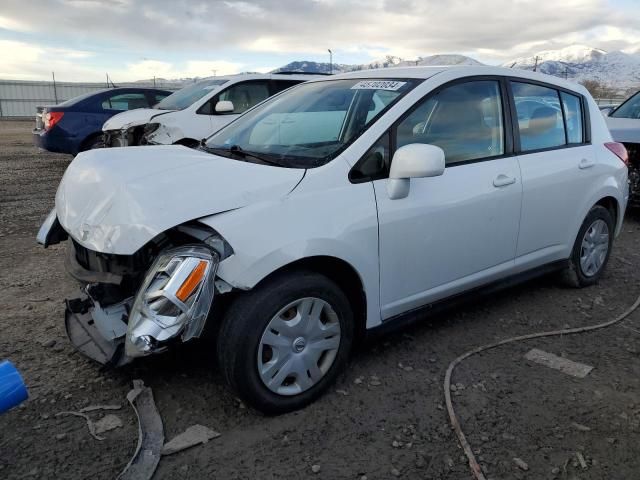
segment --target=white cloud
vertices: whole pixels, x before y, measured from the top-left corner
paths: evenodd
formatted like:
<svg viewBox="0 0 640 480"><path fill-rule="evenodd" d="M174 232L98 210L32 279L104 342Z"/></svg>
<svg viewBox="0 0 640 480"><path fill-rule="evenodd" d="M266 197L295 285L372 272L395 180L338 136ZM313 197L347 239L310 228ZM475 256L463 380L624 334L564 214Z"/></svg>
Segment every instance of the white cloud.
<svg viewBox="0 0 640 480"><path fill-rule="evenodd" d="M0 29L4 29L9 30L21 32L28 32L31 30L29 26L23 22L14 18L10 18L6 17L0 15Z"/></svg>
<svg viewBox="0 0 640 480"><path fill-rule="evenodd" d="M76 45L79 39L99 45L107 45L109 52L122 52L124 61L131 63L118 71L124 75L162 71L162 75L183 76L213 70L224 72L255 69L244 59L245 66L230 61L229 52L248 52L257 55L288 55L290 60L326 59L328 47L333 50L335 63L350 63L354 57L375 59L390 55L412 58L439 53L462 53L495 63L540 51L580 43L608 50L635 49L640 41L640 14L637 9L623 10L623 6L608 0L451 0L273 0L229 0L216 2L179 0L112 0L107 2L92 0L0 0L0 29L45 32L54 24L56 43ZM152 57L156 63L132 62L132 58ZM163 58L163 53L186 60L172 63ZM90 58L94 68L100 68L100 57ZM224 62L210 61L211 56L228 59Z"/></svg>
<svg viewBox="0 0 640 480"><path fill-rule="evenodd" d="M194 60L185 62L184 66L177 65L167 62L147 59L140 62L128 64L126 68L115 71L110 75L120 81L129 81L159 77L168 79L172 79L190 77L209 77L215 75L225 75L237 73L241 71L242 64L223 61L208 61Z"/></svg>

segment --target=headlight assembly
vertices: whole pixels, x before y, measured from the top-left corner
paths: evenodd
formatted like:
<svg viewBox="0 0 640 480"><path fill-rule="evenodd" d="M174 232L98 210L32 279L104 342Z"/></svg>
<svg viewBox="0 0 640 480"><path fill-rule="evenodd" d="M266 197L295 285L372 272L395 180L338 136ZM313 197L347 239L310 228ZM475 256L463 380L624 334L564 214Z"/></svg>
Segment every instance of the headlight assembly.
<svg viewBox="0 0 640 480"><path fill-rule="evenodd" d="M128 329L125 345L126 356L137 357L156 352L164 348L163 343L179 334L184 342L201 334L214 297L214 282L220 256L216 250L203 246L186 246L170 250L160 255L149 270L136 297L129 316Z"/></svg>

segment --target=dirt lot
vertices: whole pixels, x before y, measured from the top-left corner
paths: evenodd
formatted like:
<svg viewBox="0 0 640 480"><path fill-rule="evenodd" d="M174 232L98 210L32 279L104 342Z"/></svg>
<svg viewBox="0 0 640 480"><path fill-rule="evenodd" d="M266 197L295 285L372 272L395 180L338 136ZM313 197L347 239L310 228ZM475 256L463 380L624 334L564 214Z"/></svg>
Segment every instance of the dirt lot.
<svg viewBox="0 0 640 480"><path fill-rule="evenodd" d="M269 419L245 408L222 383L209 344L200 343L105 374L73 350L63 331L63 300L78 288L63 272L64 244L44 250L33 241L39 224L51 208L56 187L71 157L37 152L30 142L31 122L0 122L0 359L9 358L21 369L32 395L24 405L0 417L0 478L111 479L125 466L137 443L137 424L125 397L136 377L152 387L169 439L197 422L219 431L223 436L205 445L162 459L154 478L274 479L279 478L375 479L392 478L466 479L471 477L444 410L442 383L448 362L468 349L517 334L603 322L626 309L640 293L640 222L629 217L617 242L606 274L600 285L580 291L560 288L552 278L542 278L431 318L407 330L368 343L353 355L351 366L329 393L304 411ZM490 478L638 479L640 470L640 312L617 326L587 334L531 341L499 348L474 358L456 370L454 400L469 440ZM61 411L77 410L91 404L122 404L115 413L125 426L107 433L104 442L91 439L82 418L55 415ZM534 347L596 367L582 380L524 360L523 355ZM528 463L528 472L515 465L514 456ZM578 463L577 451L585 458L586 469ZM320 472L312 474L312 465L320 465ZM97 420L103 413L91 414Z"/></svg>

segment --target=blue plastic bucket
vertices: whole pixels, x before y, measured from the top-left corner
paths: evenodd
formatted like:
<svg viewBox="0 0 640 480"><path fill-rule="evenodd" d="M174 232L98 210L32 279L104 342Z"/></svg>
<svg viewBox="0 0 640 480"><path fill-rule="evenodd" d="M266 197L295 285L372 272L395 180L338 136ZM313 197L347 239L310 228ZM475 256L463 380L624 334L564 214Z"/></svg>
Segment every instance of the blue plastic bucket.
<svg viewBox="0 0 640 480"><path fill-rule="evenodd" d="M2 361L0 364L0 414L1 414L18 405L28 398L28 393L25 385L19 373L10 361Z"/></svg>

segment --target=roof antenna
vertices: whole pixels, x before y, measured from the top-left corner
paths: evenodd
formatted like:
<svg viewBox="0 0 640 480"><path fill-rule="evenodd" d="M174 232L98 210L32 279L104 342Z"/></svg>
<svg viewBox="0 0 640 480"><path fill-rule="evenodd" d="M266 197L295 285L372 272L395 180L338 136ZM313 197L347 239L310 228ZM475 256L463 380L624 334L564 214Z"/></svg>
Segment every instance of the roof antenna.
<svg viewBox="0 0 640 480"><path fill-rule="evenodd" d="M517 63L518 62L513 62L513 63L509 68L513 69L514 67Z"/></svg>
<svg viewBox="0 0 640 480"><path fill-rule="evenodd" d="M108 73L106 73L107 84L107 88L109 88L109 85L110 83L112 88L117 88L117 87L110 78Z"/></svg>

